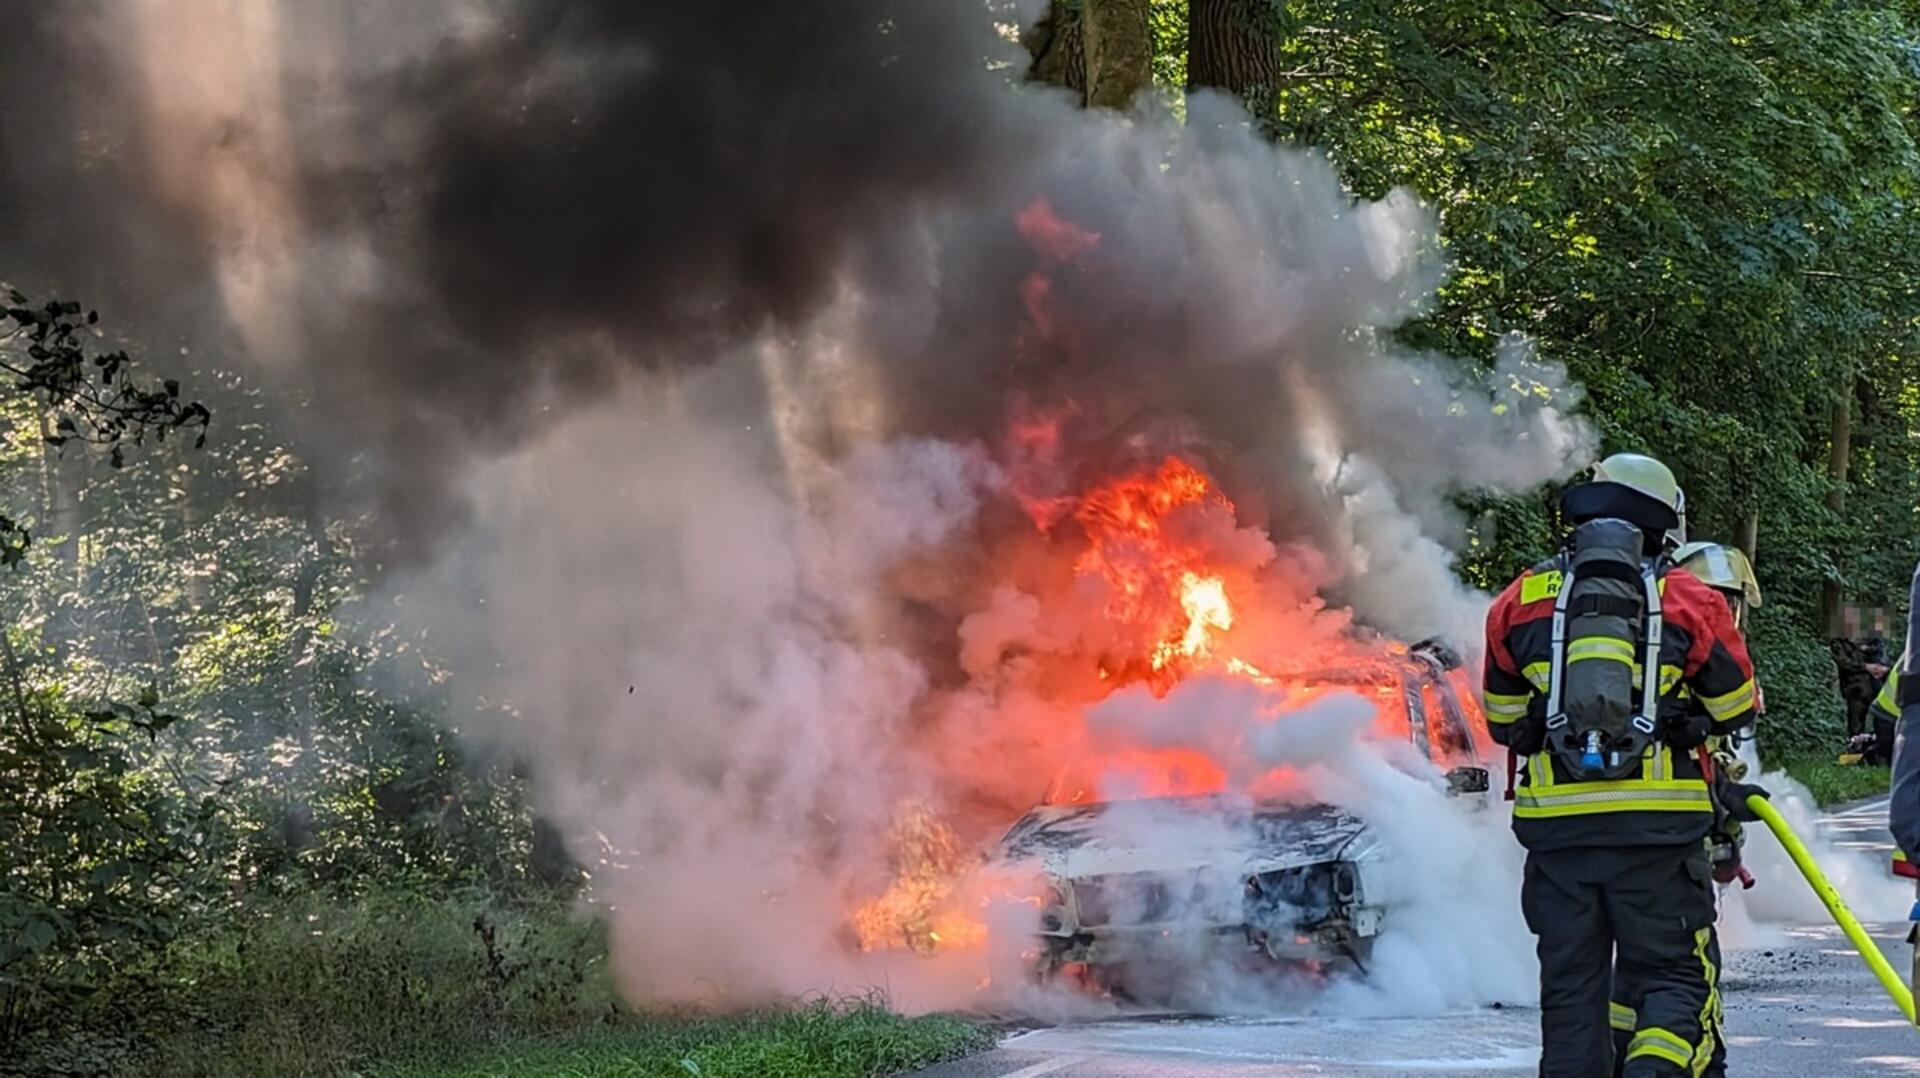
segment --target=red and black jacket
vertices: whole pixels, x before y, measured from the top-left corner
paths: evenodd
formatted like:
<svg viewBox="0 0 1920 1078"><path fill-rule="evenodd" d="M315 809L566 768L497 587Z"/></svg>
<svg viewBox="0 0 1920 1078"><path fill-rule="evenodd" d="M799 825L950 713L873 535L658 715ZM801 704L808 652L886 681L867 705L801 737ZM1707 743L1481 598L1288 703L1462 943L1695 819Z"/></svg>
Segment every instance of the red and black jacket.
<svg viewBox="0 0 1920 1078"><path fill-rule="evenodd" d="M1525 779L1517 789L1514 824L1517 836L1529 850L1601 845L1661 845L1698 841L1712 823L1711 806L1697 759L1662 744L1649 752L1639 778L1613 781L1579 781L1544 749L1545 705L1552 660L1552 614L1567 560L1559 555L1522 574L1497 597L1488 613L1484 699L1489 728L1494 740L1525 760ZM1664 730L1684 719L1689 706L1705 710L1714 735L1729 734L1754 721L1756 692L1751 659L1723 598L1686 571L1669 567L1661 575L1662 631L1659 720Z"/></svg>

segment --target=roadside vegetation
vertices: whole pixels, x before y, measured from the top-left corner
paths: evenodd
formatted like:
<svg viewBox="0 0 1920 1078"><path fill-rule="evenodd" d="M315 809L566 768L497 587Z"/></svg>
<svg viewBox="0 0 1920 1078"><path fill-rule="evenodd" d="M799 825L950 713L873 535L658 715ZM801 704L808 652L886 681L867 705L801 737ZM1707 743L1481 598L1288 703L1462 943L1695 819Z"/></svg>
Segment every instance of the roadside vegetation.
<svg viewBox="0 0 1920 1078"><path fill-rule="evenodd" d="M964 1054L992 1041L980 1027L953 1017L906 1018L889 1011L883 997L812 1001L788 1010L714 1016L696 1010L639 1015L622 1003L607 965L606 943L595 923L572 916L561 903L505 905L478 891L429 899L413 892L384 890L351 898L314 893L264 904L210 934L182 936L119 971L106 990L79 1001L56 1036L30 1037L19 1045L25 1073L57 1075L114 1072L170 1078L353 1073L410 1078L501 1075L864 1076L894 1074Z"/></svg>
<svg viewBox="0 0 1920 1078"><path fill-rule="evenodd" d="M992 1046L993 1036L974 1024L952 1017L904 1018L887 1010L881 1001L862 1000L842 1003L820 1002L794 1009L715 1019L646 1022L543 1042L529 1041L492 1053L446 1064L434 1063L377 1072L383 1078L686 1078L870 1078L907 1072Z"/></svg>
<svg viewBox="0 0 1920 1078"><path fill-rule="evenodd" d="M1860 800L1885 794L1890 789L1891 773L1889 767L1861 764L1842 764L1830 757L1799 757L1784 761L1782 767L1792 777L1807 787L1818 805L1825 806Z"/></svg>

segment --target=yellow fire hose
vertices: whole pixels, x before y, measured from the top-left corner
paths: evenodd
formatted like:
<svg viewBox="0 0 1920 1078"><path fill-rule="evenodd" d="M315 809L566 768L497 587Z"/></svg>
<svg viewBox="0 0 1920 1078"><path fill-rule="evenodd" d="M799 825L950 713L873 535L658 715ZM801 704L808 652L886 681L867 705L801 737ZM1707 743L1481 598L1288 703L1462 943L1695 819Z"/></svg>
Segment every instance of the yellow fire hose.
<svg viewBox="0 0 1920 1078"><path fill-rule="evenodd" d="M1815 893L1911 1025L1916 1019L1914 996L1812 858L1809 852L1781 814L1764 797L1753 795L1747 798L1747 806L1764 821L1786 850Z"/></svg>

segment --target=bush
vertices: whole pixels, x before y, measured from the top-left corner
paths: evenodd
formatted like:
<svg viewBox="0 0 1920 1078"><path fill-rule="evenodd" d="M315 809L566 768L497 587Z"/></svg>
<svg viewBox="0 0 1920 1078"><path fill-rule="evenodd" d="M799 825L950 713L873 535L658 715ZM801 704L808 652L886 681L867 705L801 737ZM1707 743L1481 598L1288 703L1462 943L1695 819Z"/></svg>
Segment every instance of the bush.
<svg viewBox="0 0 1920 1078"><path fill-rule="evenodd" d="M398 1078L506 1074L867 1077L913 1069L989 1045L992 1037L961 1019L898 1017L876 999L814 1003L802 1008L723 1017L635 1015L621 1004L606 966L605 936L597 924L570 917L558 903L526 908L504 906L479 893L456 901L388 890L334 903L315 897L286 902L210 933L184 936L27 1041L25 1055L0 1063L0 1074L89 1076L230 1076L384 1074Z"/></svg>
<svg viewBox="0 0 1920 1078"><path fill-rule="evenodd" d="M1834 664L1827 644L1788 611L1771 605L1756 610L1749 631L1749 641L1768 709L1759 726L1759 746L1764 761L1773 766L1789 758L1829 756L1840 753L1846 739L1844 704L1839 695Z"/></svg>
<svg viewBox="0 0 1920 1078"><path fill-rule="evenodd" d="M605 967L605 941L597 925L572 919L558 905L521 909L504 907L478 895L455 901L394 892L379 892L341 904L318 898L282 902L219 930L178 940L98 994L98 1002L73 1011L61 1028L45 1030L29 1044L24 1073L198 1075L333 1074L393 1060L446 1057L511 1038L548 1035L627 1020Z"/></svg>

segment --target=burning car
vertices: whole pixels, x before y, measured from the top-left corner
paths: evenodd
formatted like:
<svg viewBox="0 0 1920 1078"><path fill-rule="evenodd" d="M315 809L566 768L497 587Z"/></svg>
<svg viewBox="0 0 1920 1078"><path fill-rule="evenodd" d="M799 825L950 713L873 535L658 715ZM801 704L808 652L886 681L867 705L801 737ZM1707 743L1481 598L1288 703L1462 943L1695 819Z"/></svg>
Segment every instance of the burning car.
<svg viewBox="0 0 1920 1078"><path fill-rule="evenodd" d="M1442 643L1405 645L1356 620L1318 595L1326 569L1298 547L1275 545L1262 529L1245 525L1205 469L1178 454L1082 488L1019 495L1035 530L1004 559L1005 577L959 627L970 714L953 728L981 736L941 745L958 762L964 796L898 806L889 844L888 883L853 899L849 938L863 953L907 948L923 954L985 949L990 985L1067 975L1134 998L1157 995L1156 978L1219 970L1221 960L1267 969L1344 963L1366 970L1374 940L1394 916L1388 848L1364 819L1313 798L1303 764L1359 750L1374 764L1445 777L1453 793L1486 793L1488 740L1466 669Z"/></svg>
<svg viewBox="0 0 1920 1078"><path fill-rule="evenodd" d="M991 860L1010 873L1028 871L1045 879L1035 938L1025 950L1028 977L1045 980L1068 968L1084 970L1102 987L1115 988L1132 980L1127 970L1216 958L1291 963L1348 962L1365 972L1373 941L1393 914L1380 885L1390 854L1364 821L1338 808L1291 799L1214 793L1202 795L1042 804L1017 821L998 842ZM1318 673L1305 678L1322 687L1390 694L1405 711L1405 733L1416 755L1444 769L1452 794L1485 794L1489 773L1480 763L1471 698L1464 692L1458 659L1440 645L1426 642L1407 651L1388 674Z"/></svg>

